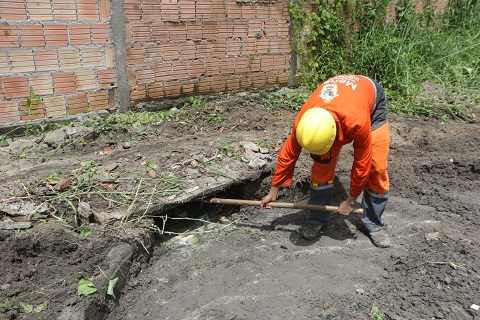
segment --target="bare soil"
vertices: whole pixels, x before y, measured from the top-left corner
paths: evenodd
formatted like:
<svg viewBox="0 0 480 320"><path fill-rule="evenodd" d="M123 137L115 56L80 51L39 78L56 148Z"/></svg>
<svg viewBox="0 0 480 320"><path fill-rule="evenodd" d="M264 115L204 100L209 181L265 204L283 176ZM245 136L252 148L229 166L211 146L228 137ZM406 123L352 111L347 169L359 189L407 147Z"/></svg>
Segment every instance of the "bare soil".
<svg viewBox="0 0 480 320"><path fill-rule="evenodd" d="M104 131L78 124L47 133L10 138L8 147L0 147L0 223L1 278L0 285L0 319L370 319L428 319L480 319L480 313L474 306L480 304L480 196L480 124L452 122L398 115L390 116L392 138L389 165L391 180L391 198L384 217L394 246L387 249L375 248L361 229L358 216L335 217L320 239L309 242L300 239L297 231L304 221L304 211L289 209L262 210L253 206L242 207L199 203L198 199L213 196L259 200L268 190L279 149L289 133L296 112L285 106L268 104L270 96L286 89L271 88L203 97L199 100L188 99L143 105L147 110L170 109L168 121ZM97 281L109 267L111 249L127 243L133 250L126 282L116 290L115 298L102 289L88 296L76 294L78 282L82 277ZM282 190L279 202L307 202L310 158L303 154L298 162L293 185ZM342 152L335 183L335 205L343 199L348 185L353 151L347 145ZM247 147L252 143L261 148L253 151Z"/></svg>

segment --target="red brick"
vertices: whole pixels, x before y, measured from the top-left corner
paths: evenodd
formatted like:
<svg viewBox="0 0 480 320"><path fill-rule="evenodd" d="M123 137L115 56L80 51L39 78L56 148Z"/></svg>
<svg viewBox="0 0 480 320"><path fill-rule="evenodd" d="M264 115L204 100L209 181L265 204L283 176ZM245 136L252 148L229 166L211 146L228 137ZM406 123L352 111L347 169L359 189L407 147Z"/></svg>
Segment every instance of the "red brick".
<svg viewBox="0 0 480 320"><path fill-rule="evenodd" d="M198 59L206 58L211 56L211 42L209 41L197 41L195 42L196 46L196 54L195 58Z"/></svg>
<svg viewBox="0 0 480 320"><path fill-rule="evenodd" d="M290 73L290 71L288 70L284 70L279 72L278 79L279 84L280 84L284 85L289 83Z"/></svg>
<svg viewBox="0 0 480 320"><path fill-rule="evenodd" d="M75 91L75 84L74 73L72 72L57 72L52 74L53 81L54 85L54 94L71 93Z"/></svg>
<svg viewBox="0 0 480 320"><path fill-rule="evenodd" d="M235 58L233 57L229 58L224 58L220 59L220 74L233 74L235 71Z"/></svg>
<svg viewBox="0 0 480 320"><path fill-rule="evenodd" d="M152 99L163 99L165 96L165 87L163 83L156 83L149 85L147 88L148 93L148 97Z"/></svg>
<svg viewBox="0 0 480 320"><path fill-rule="evenodd" d="M29 17L31 21L33 21L37 20L42 21L53 20L53 13L50 1L32 0L27 0L26 3L29 14Z"/></svg>
<svg viewBox="0 0 480 320"><path fill-rule="evenodd" d="M266 81L267 85L273 85L277 83L278 83L278 72L276 71L270 71L266 73Z"/></svg>
<svg viewBox="0 0 480 320"><path fill-rule="evenodd" d="M45 116L48 118L53 117L64 116L67 114L65 97L63 96L53 96L51 97L44 97Z"/></svg>
<svg viewBox="0 0 480 320"><path fill-rule="evenodd" d="M261 20L248 20L248 37L254 37L259 38L264 36L263 30L264 26L264 22Z"/></svg>
<svg viewBox="0 0 480 320"><path fill-rule="evenodd" d="M75 0L52 0L52 5L54 13L54 17L56 21L62 21L77 20L77 18Z"/></svg>
<svg viewBox="0 0 480 320"><path fill-rule="evenodd" d="M201 76L205 75L206 71L205 64L204 60L192 60L188 62L189 66L189 77L192 78L197 78Z"/></svg>
<svg viewBox="0 0 480 320"><path fill-rule="evenodd" d="M266 22L265 20L265 36L269 37L273 37L278 35L278 22L274 20L274 21L267 20Z"/></svg>
<svg viewBox="0 0 480 320"><path fill-rule="evenodd" d="M224 20L218 22L218 38L230 38L233 36L234 28L234 24L233 20Z"/></svg>
<svg viewBox="0 0 480 320"><path fill-rule="evenodd" d="M86 45L91 44L90 24L69 24L68 26L70 41L70 45Z"/></svg>
<svg viewBox="0 0 480 320"><path fill-rule="evenodd" d="M8 101L6 102L0 102L0 123L6 123L19 122L20 120L20 114L17 103L16 101Z"/></svg>
<svg viewBox="0 0 480 320"><path fill-rule="evenodd" d="M252 86L253 79L253 75L251 73L247 73L247 74L240 75L240 87L244 89L247 88L251 88Z"/></svg>
<svg viewBox="0 0 480 320"><path fill-rule="evenodd" d="M179 5L180 19L184 20L189 19L195 19L195 10L196 12L195 4L195 0L180 0Z"/></svg>
<svg viewBox="0 0 480 320"><path fill-rule="evenodd" d="M227 17L226 10L226 5L224 1L213 1L212 4L212 15L211 13L212 18L225 18Z"/></svg>
<svg viewBox="0 0 480 320"><path fill-rule="evenodd" d="M111 8L110 3L112 3L108 0L99 0L100 8L100 21L107 22L108 22L109 16L110 18Z"/></svg>
<svg viewBox="0 0 480 320"><path fill-rule="evenodd" d="M236 56L240 55L241 46L242 44L240 39L227 39L226 51L226 55L229 56Z"/></svg>
<svg viewBox="0 0 480 320"><path fill-rule="evenodd" d="M128 20L140 20L142 16L142 9L141 4L142 3L137 0L124 0L123 8L126 16Z"/></svg>
<svg viewBox="0 0 480 320"><path fill-rule="evenodd" d="M30 93L28 84L28 80L26 76L18 76L14 77L4 77L2 80L6 100L20 98L26 98L30 96Z"/></svg>
<svg viewBox="0 0 480 320"><path fill-rule="evenodd" d="M290 33L290 21L288 20L280 20L278 23L278 36L283 37L289 37Z"/></svg>
<svg viewBox="0 0 480 320"><path fill-rule="evenodd" d="M228 1L227 14L227 18L232 19L238 19L242 18L242 9L243 11L244 4L240 4L236 2L232 1Z"/></svg>
<svg viewBox="0 0 480 320"><path fill-rule="evenodd" d="M187 42L180 43L180 59L184 60L188 60L195 59L196 52L195 51L195 43L192 41L185 41Z"/></svg>
<svg viewBox="0 0 480 320"><path fill-rule="evenodd" d="M161 16L161 5L159 0L143 0L142 3L142 20L156 20L160 18Z"/></svg>
<svg viewBox="0 0 480 320"><path fill-rule="evenodd" d="M82 48L81 51L82 63L82 67L87 68L94 67L98 67L102 66L102 56L101 49L98 47L95 47L91 48Z"/></svg>
<svg viewBox="0 0 480 320"><path fill-rule="evenodd" d="M99 88L104 89L109 89L118 86L117 81L117 77L116 70L114 69L99 69L98 71L97 69L98 75L98 80Z"/></svg>
<svg viewBox="0 0 480 320"><path fill-rule="evenodd" d="M226 45L226 40L224 39L217 39L219 40L215 40L211 41L211 45L212 47L211 52L211 56L214 57L225 57L227 48Z"/></svg>
<svg viewBox="0 0 480 320"><path fill-rule="evenodd" d="M59 69L58 60L57 50L55 49L38 49L34 50L34 57L35 61L36 69L37 72L48 71L54 71Z"/></svg>
<svg viewBox="0 0 480 320"><path fill-rule="evenodd" d="M162 47L165 61L167 61L178 60L180 56L178 43L170 42L171 43L166 43L162 44Z"/></svg>
<svg viewBox="0 0 480 320"><path fill-rule="evenodd" d="M161 21L153 21L151 25L152 41L169 41L170 39L170 23L165 22Z"/></svg>
<svg viewBox="0 0 480 320"><path fill-rule="evenodd" d="M266 54L269 52L270 42L269 44L269 39L263 38L262 39L258 39L256 45L257 50L257 54Z"/></svg>
<svg viewBox="0 0 480 320"><path fill-rule="evenodd" d="M208 75L216 75L220 73L220 60L217 58L208 58L205 63L206 67L206 71L205 74Z"/></svg>
<svg viewBox="0 0 480 320"><path fill-rule="evenodd" d="M76 69L81 67L80 60L80 51L77 49L60 49L62 50L58 50L58 60L60 64L60 69L64 70L69 69Z"/></svg>
<svg viewBox="0 0 480 320"><path fill-rule="evenodd" d="M172 71L173 79L188 79L189 77L189 71L188 64L184 61L176 61L172 63Z"/></svg>
<svg viewBox="0 0 480 320"><path fill-rule="evenodd" d="M28 103L27 100L21 100L19 103L20 110L21 114L21 120L23 121L30 120L34 120L41 119L45 117L43 102L43 99L41 102L37 103Z"/></svg>
<svg viewBox="0 0 480 320"><path fill-rule="evenodd" d="M0 1L0 18L6 21L11 20L26 20L27 18L26 13L26 9L25 5L23 1Z"/></svg>
<svg viewBox="0 0 480 320"><path fill-rule="evenodd" d="M96 23L91 25L91 29L93 42L95 44L105 44L110 42L110 38L109 25L106 23Z"/></svg>
<svg viewBox="0 0 480 320"><path fill-rule="evenodd" d="M182 94L186 95L190 95L195 93L196 89L196 80L194 79L188 79L184 80L181 80L181 84Z"/></svg>
<svg viewBox="0 0 480 320"><path fill-rule="evenodd" d="M72 94L67 97L68 105L68 114L71 115L83 113L87 113L89 110L87 93L79 93L75 94Z"/></svg>
<svg viewBox="0 0 480 320"><path fill-rule="evenodd" d="M256 54L256 42L257 42L255 38L246 38L248 39L243 39L242 53L243 55L247 55Z"/></svg>
<svg viewBox="0 0 480 320"><path fill-rule="evenodd" d="M92 70L80 70L82 71L78 71L74 72L75 80L75 87L77 91L93 90L97 88L95 76L95 72Z"/></svg>
<svg viewBox="0 0 480 320"><path fill-rule="evenodd" d="M187 34L186 36L187 40L198 40L202 39L203 33L203 25L201 21L194 21L190 22L190 20L187 24L186 32Z"/></svg>
<svg viewBox="0 0 480 320"><path fill-rule="evenodd" d="M251 56L249 60L250 60L248 66L248 71L251 72L255 72L260 71L261 62L261 58L258 56Z"/></svg>
<svg viewBox="0 0 480 320"><path fill-rule="evenodd" d="M136 76L136 70L134 66L130 65L126 67L127 72L127 76L128 82L131 86L135 86L137 85Z"/></svg>
<svg viewBox="0 0 480 320"><path fill-rule="evenodd" d="M269 18L278 17L284 17L286 13L288 16L288 11L286 11L282 1L277 1L279 2L274 3L269 6L270 10L270 13Z"/></svg>
<svg viewBox="0 0 480 320"><path fill-rule="evenodd" d="M285 62L289 60L289 56L285 55L275 55L273 56L274 60L274 63L275 69L285 69L289 67L287 63Z"/></svg>
<svg viewBox="0 0 480 320"><path fill-rule="evenodd" d="M165 21L175 21L179 20L180 14L177 1L175 0L162 0L161 9L161 19Z"/></svg>
<svg viewBox="0 0 480 320"><path fill-rule="evenodd" d="M155 82L158 82L167 80L171 80L173 79L172 75L173 73L172 66L172 62L163 62L159 64L158 64L156 68L155 69Z"/></svg>
<svg viewBox="0 0 480 320"><path fill-rule="evenodd" d="M236 38L246 38L248 35L248 25L247 21L243 20L236 20L234 21L233 36Z"/></svg>
<svg viewBox="0 0 480 320"><path fill-rule="evenodd" d="M212 80L212 91L215 92L224 92L226 89L226 77L221 75L220 76L216 76L212 77L211 82Z"/></svg>
<svg viewBox="0 0 480 320"><path fill-rule="evenodd" d="M132 39L133 42L144 42L151 41L152 38L150 25L148 22L140 21L135 21L131 23L131 28L128 30L131 30L131 35L127 35L127 39Z"/></svg>
<svg viewBox="0 0 480 320"><path fill-rule="evenodd" d="M97 6L96 0L80 0L82 1L77 1L78 20L82 21L83 20L90 20L99 21L99 12Z"/></svg>
<svg viewBox="0 0 480 320"><path fill-rule="evenodd" d="M187 38L186 23L184 22L175 22L177 23L172 22L171 24L170 22L170 39L173 41L185 41Z"/></svg>
<svg viewBox="0 0 480 320"><path fill-rule="evenodd" d="M201 94L205 94L211 92L211 78L209 77L205 78L200 78L197 83L198 83L198 93Z"/></svg>
<svg viewBox="0 0 480 320"><path fill-rule="evenodd" d="M202 38L205 39L216 39L219 32L218 22L214 21L204 21L203 23L203 27Z"/></svg>
<svg viewBox="0 0 480 320"><path fill-rule="evenodd" d="M68 45L68 37L67 26L62 24L44 24L44 30L45 34L46 46L64 46Z"/></svg>
<svg viewBox="0 0 480 320"><path fill-rule="evenodd" d="M228 91L234 90L240 88L240 76L238 75L228 75L226 78L226 87Z"/></svg>
<svg viewBox="0 0 480 320"><path fill-rule="evenodd" d="M271 55L264 55L262 56L261 57L261 71L266 71L273 70L275 69L274 62L274 57Z"/></svg>
<svg viewBox="0 0 480 320"><path fill-rule="evenodd" d="M155 65L162 62L163 60L163 50L161 46L159 44L155 43L149 43L144 46L144 62L148 65ZM142 61L136 61L136 64L140 63Z"/></svg>
<svg viewBox="0 0 480 320"><path fill-rule="evenodd" d="M16 48L20 47L20 45L17 31L17 27L14 25L4 24L0 24L0 48Z"/></svg>
<svg viewBox="0 0 480 320"><path fill-rule="evenodd" d="M255 4L251 3L243 3L241 9L241 17L244 19L252 19L256 18L256 11L257 6ZM262 6L262 8L263 10L263 7L267 7L266 6Z"/></svg>
<svg viewBox="0 0 480 320"><path fill-rule="evenodd" d="M257 7L256 14L256 18L264 20L270 18L271 16L271 6L269 5L265 5L259 4ZM275 18L277 18L277 16L272 17Z"/></svg>
<svg viewBox="0 0 480 320"><path fill-rule="evenodd" d="M45 42L42 25L38 24L30 24L28 25L18 25L18 29L20 34L20 47L45 47Z"/></svg>
<svg viewBox="0 0 480 320"><path fill-rule="evenodd" d="M144 64L142 65L138 65L135 67L135 71L137 84L142 85L151 84L155 82L155 69L148 65Z"/></svg>
<svg viewBox="0 0 480 320"><path fill-rule="evenodd" d="M108 67L114 67L115 63L115 49L113 45L109 46L105 46L104 48L105 58L105 66Z"/></svg>
<svg viewBox="0 0 480 320"><path fill-rule="evenodd" d="M250 58L246 56L241 56L243 57L239 57L235 58L235 73L241 73L248 72L248 67L250 62Z"/></svg>
<svg viewBox="0 0 480 320"><path fill-rule="evenodd" d="M265 86L266 82L266 78L265 73L261 72L257 72L252 75L252 87L256 88L260 88Z"/></svg>
<svg viewBox="0 0 480 320"><path fill-rule="evenodd" d="M16 50L14 51L8 51L9 60L11 69L13 73L30 72L35 72L35 66L33 56L33 50Z"/></svg>
<svg viewBox="0 0 480 320"><path fill-rule="evenodd" d="M117 95L118 87L116 87L107 90L108 94L108 108L111 109L116 109L117 107Z"/></svg>
<svg viewBox="0 0 480 320"><path fill-rule="evenodd" d="M282 53L283 46L283 42L282 39L275 38L277 39L272 39L270 40L269 51L270 54L278 54Z"/></svg>
<svg viewBox="0 0 480 320"><path fill-rule="evenodd" d="M40 95L46 95L53 94L53 85L52 76L49 74L43 74L45 75L41 75L29 76L29 80L30 86L34 93Z"/></svg>
<svg viewBox="0 0 480 320"><path fill-rule="evenodd" d="M131 88L130 96L131 100L135 102L145 100L147 97L147 90L145 86L136 86Z"/></svg>
<svg viewBox="0 0 480 320"><path fill-rule="evenodd" d="M7 56L7 53L4 51L0 51L0 74L7 74L11 72L10 70L9 63Z"/></svg>
<svg viewBox="0 0 480 320"><path fill-rule="evenodd" d="M178 80L172 80L174 81L169 81L165 82L165 96L168 97L176 97L180 96L181 92L181 82Z"/></svg>
<svg viewBox="0 0 480 320"><path fill-rule="evenodd" d="M210 0L203 0L201 1L197 1L196 4L196 18L199 19L207 19L212 18L212 1Z"/></svg>
<svg viewBox="0 0 480 320"><path fill-rule="evenodd" d="M0 84L0 102L5 100L5 98L2 86Z"/></svg>
<svg viewBox="0 0 480 320"><path fill-rule="evenodd" d="M89 108L90 111L94 111L105 110L109 108L109 102L108 91L104 90L100 91L94 92L89 92L88 94Z"/></svg>
<svg viewBox="0 0 480 320"><path fill-rule="evenodd" d="M140 45L133 45L126 48L126 61L128 65L132 65L144 63L145 56L144 55L143 47Z"/></svg>

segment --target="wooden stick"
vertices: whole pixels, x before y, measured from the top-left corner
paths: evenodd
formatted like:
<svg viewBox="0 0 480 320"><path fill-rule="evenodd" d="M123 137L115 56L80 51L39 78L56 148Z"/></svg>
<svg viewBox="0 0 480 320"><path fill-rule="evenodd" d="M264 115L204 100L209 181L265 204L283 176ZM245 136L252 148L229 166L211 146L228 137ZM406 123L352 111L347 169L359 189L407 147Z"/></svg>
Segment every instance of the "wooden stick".
<svg viewBox="0 0 480 320"><path fill-rule="evenodd" d="M333 206L321 205L298 203L276 202L269 202L268 206L279 208L301 209L314 210L335 212L339 207ZM205 202L219 204L245 205L248 206L260 206L261 201L251 200L233 199L215 198L211 198L203 201ZM352 213L363 214L363 209L354 209Z"/></svg>

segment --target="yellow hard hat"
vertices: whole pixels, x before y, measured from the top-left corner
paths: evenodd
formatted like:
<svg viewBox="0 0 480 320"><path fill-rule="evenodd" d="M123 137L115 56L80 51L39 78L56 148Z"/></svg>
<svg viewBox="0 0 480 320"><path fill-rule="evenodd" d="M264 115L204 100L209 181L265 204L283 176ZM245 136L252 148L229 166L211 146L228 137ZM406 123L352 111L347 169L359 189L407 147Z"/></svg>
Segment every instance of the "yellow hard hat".
<svg viewBox="0 0 480 320"><path fill-rule="evenodd" d="M330 112L322 108L314 107L305 112L298 123L296 130L296 137L299 144L311 154L321 155L327 153L333 144L336 136L336 124L334 119Z"/></svg>

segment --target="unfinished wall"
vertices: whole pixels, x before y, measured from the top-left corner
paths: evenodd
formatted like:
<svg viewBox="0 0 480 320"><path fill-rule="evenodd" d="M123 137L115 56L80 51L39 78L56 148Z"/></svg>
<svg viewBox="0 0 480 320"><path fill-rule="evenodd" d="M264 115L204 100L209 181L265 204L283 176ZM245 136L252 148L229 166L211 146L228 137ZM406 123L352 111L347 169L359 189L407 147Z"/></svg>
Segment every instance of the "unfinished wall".
<svg viewBox="0 0 480 320"><path fill-rule="evenodd" d="M0 0L0 123L14 122L82 113L94 110L106 109L115 105L113 88L116 88L116 71L114 63L114 50L110 35L108 20L110 15L109 2L104 0ZM35 97L40 96L41 100Z"/></svg>
<svg viewBox="0 0 480 320"><path fill-rule="evenodd" d="M147 98L175 97L181 95L198 94L242 88L259 87L279 83L285 84L288 82L291 48L289 33L290 21L288 1L182 0L143 0L140 6L139 0L125 0L124 7L128 20L126 30L128 77L132 90L132 100L136 101Z"/></svg>

